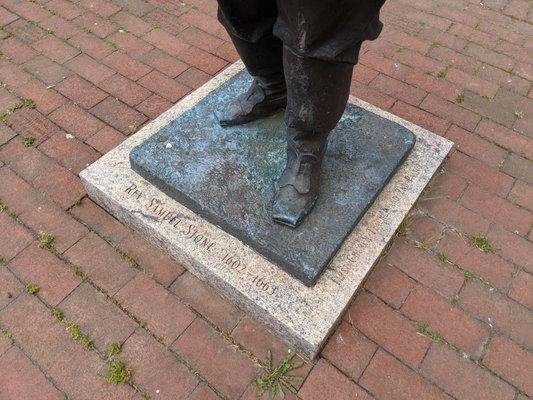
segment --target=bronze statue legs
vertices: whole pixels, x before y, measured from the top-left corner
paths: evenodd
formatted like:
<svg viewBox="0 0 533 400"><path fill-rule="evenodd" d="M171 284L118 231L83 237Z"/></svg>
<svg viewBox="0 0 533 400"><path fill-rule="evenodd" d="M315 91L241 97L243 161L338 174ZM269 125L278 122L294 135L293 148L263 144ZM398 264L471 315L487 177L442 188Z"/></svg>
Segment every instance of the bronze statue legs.
<svg viewBox="0 0 533 400"><path fill-rule="evenodd" d="M331 62L297 56L285 47L283 54L288 98L285 116L287 127L287 164L278 182L278 187L273 206L273 219L277 222L293 227L298 226L306 215L311 211L318 197L322 162L327 146L327 138L330 131L336 126L344 111L348 97L353 66L347 63Z"/></svg>
<svg viewBox="0 0 533 400"><path fill-rule="evenodd" d="M321 166L326 151L328 134L336 126L344 111L348 97L353 66L357 61L362 40L376 38L381 29L379 10L384 0L359 0L341 4L333 0L308 0L304 2L293 2L269 0L219 0L219 19L226 28L249 73L254 79L248 91L234 100L224 114L217 114L222 126L241 124L273 114L284 108L287 128L287 164L279 180L273 206L273 221L293 227L298 226L313 207L319 195Z"/></svg>

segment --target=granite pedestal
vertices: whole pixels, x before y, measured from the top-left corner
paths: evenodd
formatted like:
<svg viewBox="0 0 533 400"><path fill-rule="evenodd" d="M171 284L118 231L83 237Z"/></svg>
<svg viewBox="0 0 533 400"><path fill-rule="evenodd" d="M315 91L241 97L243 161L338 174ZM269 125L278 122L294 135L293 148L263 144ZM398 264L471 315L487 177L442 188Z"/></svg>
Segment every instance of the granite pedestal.
<svg viewBox="0 0 533 400"><path fill-rule="evenodd" d="M80 175L91 198L117 217L163 249L197 276L208 283L284 339L305 357L314 358L337 323L359 287L404 218L451 148L451 142L355 98L349 99L354 111L343 118L346 124L363 121L374 124L374 131L383 138L395 130L405 132L404 138L410 138L409 131L417 137L412 150L393 175L394 165L386 171L376 170L376 175L365 175L363 165L357 166L357 156L353 166L361 169L358 176L371 181L377 176L384 182L390 179L381 192L374 188L375 200L363 214L366 205L359 206L362 216L352 231L349 225L356 222L356 216L343 228L347 235L314 286L310 288L281 269L252 247L235 237L240 232L227 230L228 226L185 198L177 201L164 192L175 195L163 182L153 185L132 169L129 158L131 150L144 143L147 148L138 147L139 151L155 151L162 142L166 151L185 152L176 130L180 116L193 115L192 109L220 87L239 81L243 66L240 62L233 65L180 102L85 170ZM281 152L272 164L261 155L278 153L282 147L282 135L266 142L259 134L281 125L279 117L273 117L256 125L257 131L250 137L224 138L235 154L239 154L239 143L252 140L261 145L254 154L257 164L270 171L264 175L272 178L257 183L256 190L267 187L282 166ZM212 189L217 196L226 196L236 202L239 197L245 198L247 192L239 184L232 189L231 180L222 180L222 185L228 193L218 193L219 188ZM339 134L333 140L331 155L340 155L343 148L354 150L341 157L357 154L358 146L344 142ZM155 170L156 164L145 163L136 167L144 174ZM338 192L334 201L346 206L350 197L343 198ZM200 164L196 164L189 176L198 177ZM410 140L399 140L408 154ZM242 203L233 205L232 215L238 214ZM203 148L191 148L192 152L202 153ZM262 148L269 143L279 149ZM400 164L402 156L397 154L395 163ZM343 162L332 157L332 164ZM345 193L353 192L352 187L346 187ZM198 191L205 194L206 188L201 186ZM236 180L252 185L251 180ZM243 225L249 232L253 225ZM327 257L322 259L322 265L327 264ZM262 212L266 215L270 212L265 208ZM178 168L187 168L185 163Z"/></svg>

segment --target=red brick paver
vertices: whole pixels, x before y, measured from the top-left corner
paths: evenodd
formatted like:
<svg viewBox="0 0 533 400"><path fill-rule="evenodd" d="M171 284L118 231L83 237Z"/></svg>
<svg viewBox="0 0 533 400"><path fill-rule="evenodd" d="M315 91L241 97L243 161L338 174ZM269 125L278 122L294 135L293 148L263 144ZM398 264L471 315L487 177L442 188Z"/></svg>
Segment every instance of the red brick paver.
<svg viewBox="0 0 533 400"><path fill-rule="evenodd" d="M87 198L78 176L80 171L238 58L217 18L215 0L121 0L63 1L0 0L0 114L22 99L32 99L0 122L0 399L44 398L92 399L256 399L257 389L250 382L264 365L269 349L278 363L289 351L281 340ZM381 15L386 27L378 41L365 43L352 80L352 94L456 142L455 148L412 211L404 237L396 237L386 255L380 260L317 360L294 372L303 378L288 400L363 399L473 399L524 400L533 396L532 380L533 322L533 69L532 65L533 5L525 0L415 0L388 0ZM130 384L110 384L103 379L109 360L106 351L112 341L124 344L119 357L132 371ZM92 340L92 348L85 348L50 311L55 307ZM54 236L52 249L38 247L41 232ZM473 245L473 237L492 245L486 252ZM40 286L34 297L24 291L29 283ZM34 137L33 146L24 147L22 137Z"/></svg>

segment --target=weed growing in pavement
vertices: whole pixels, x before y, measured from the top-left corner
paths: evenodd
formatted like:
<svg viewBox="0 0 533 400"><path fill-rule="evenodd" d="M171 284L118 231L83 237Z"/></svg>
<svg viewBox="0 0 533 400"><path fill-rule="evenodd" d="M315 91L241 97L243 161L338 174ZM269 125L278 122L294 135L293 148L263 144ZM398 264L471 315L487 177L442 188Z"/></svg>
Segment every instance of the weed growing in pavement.
<svg viewBox="0 0 533 400"><path fill-rule="evenodd" d="M132 371L130 368L126 368L124 362L118 359L113 359L115 360L110 361L108 366L108 370L105 376L104 374L104 379L108 382L116 384L123 383L128 383L131 378Z"/></svg>
<svg viewBox="0 0 533 400"><path fill-rule="evenodd" d="M456 99L457 103L463 103L465 99L465 97L464 93L461 93L457 95Z"/></svg>
<svg viewBox="0 0 533 400"><path fill-rule="evenodd" d="M54 237L50 234L43 232L42 231L39 235L39 248L52 252L56 251L55 250L53 243L54 241Z"/></svg>
<svg viewBox="0 0 533 400"><path fill-rule="evenodd" d="M489 285L490 287L490 282L485 278L481 276L478 277L478 278L480 282L486 285Z"/></svg>
<svg viewBox="0 0 533 400"><path fill-rule="evenodd" d="M31 99L27 98L21 98L21 99L13 104L9 107L1 114L0 115L0 122L2 122L6 125L9 126L11 125L9 121L9 116L18 110L24 108L29 108L33 109L36 107L36 103Z"/></svg>
<svg viewBox="0 0 533 400"><path fill-rule="evenodd" d="M0 33L1 35L0 39L2 40L6 40L11 38L12 36L12 34L6 31L5 31L3 27L0 27Z"/></svg>
<svg viewBox="0 0 533 400"><path fill-rule="evenodd" d="M415 246L418 248L422 249L427 250L431 248L431 244L425 241L415 241Z"/></svg>
<svg viewBox="0 0 533 400"><path fill-rule="evenodd" d="M522 111L515 111L514 115L519 119L525 118L524 117L524 112Z"/></svg>
<svg viewBox="0 0 533 400"><path fill-rule="evenodd" d="M118 49L118 45L114 42L110 40L106 40L105 42L110 46L114 48L114 49Z"/></svg>
<svg viewBox="0 0 533 400"><path fill-rule="evenodd" d="M80 341L85 347L90 348L94 347L92 339L88 335L83 333L78 325L64 317L64 316L61 310L57 308L53 308L51 311L52 315L61 323L66 325L68 331L73 339Z"/></svg>
<svg viewBox="0 0 533 400"><path fill-rule="evenodd" d="M115 249L124 260L129 263L132 268L140 270L141 269L140 264L139 262L131 252L126 252L121 249L117 247L115 247Z"/></svg>
<svg viewBox="0 0 533 400"><path fill-rule="evenodd" d="M69 208L75 207L76 206L80 204L83 198L83 196L81 195L77 195L70 200L69 204Z"/></svg>
<svg viewBox="0 0 533 400"><path fill-rule="evenodd" d="M59 309L55 308L53 309L52 310L52 314L59 322L63 322L64 317L63 316L62 312Z"/></svg>
<svg viewBox="0 0 533 400"><path fill-rule="evenodd" d="M21 139L22 144L23 146L28 148L33 146L35 142L35 138L31 136L23 136Z"/></svg>
<svg viewBox="0 0 533 400"><path fill-rule="evenodd" d="M74 323L63 318L62 322L63 322L67 325L67 329L71 335L72 338L79 341L84 344L84 346L88 348L92 348L93 347L93 343L89 336L83 333L80 329L78 325Z"/></svg>
<svg viewBox="0 0 533 400"><path fill-rule="evenodd" d="M479 235L472 238L472 244L476 247L485 252L492 252L493 248L492 249L492 245L487 237L483 235Z"/></svg>
<svg viewBox="0 0 533 400"><path fill-rule="evenodd" d="M108 350L109 357L110 356L114 356L120 353L122 349L122 344L118 342L113 342L109 345Z"/></svg>
<svg viewBox="0 0 533 400"><path fill-rule="evenodd" d="M472 282L476 277L476 275L472 272L467 270L465 271L464 272L464 276L467 282Z"/></svg>
<svg viewBox="0 0 533 400"><path fill-rule="evenodd" d="M435 342L440 342L444 339L440 333L436 332L430 330L428 325L426 324L417 322L417 331L421 334L429 338Z"/></svg>
<svg viewBox="0 0 533 400"><path fill-rule="evenodd" d="M453 345L450 345L453 350L461 356L461 357L466 359L469 358L468 354L463 351L457 346L452 344Z"/></svg>
<svg viewBox="0 0 533 400"><path fill-rule="evenodd" d="M7 339L12 339L13 335L10 329L8 328L2 328L2 335Z"/></svg>
<svg viewBox="0 0 533 400"><path fill-rule="evenodd" d="M136 124L138 123L131 124L133 125L128 126L128 132L127 134L128 136L133 134L137 132L139 128L140 127Z"/></svg>
<svg viewBox="0 0 533 400"><path fill-rule="evenodd" d="M449 258L448 257L445 253L439 252L437 254L437 258L442 262L449 262Z"/></svg>
<svg viewBox="0 0 533 400"><path fill-rule="evenodd" d="M457 305L459 301L459 295L457 294L455 294L452 298L451 302L453 305Z"/></svg>
<svg viewBox="0 0 533 400"><path fill-rule="evenodd" d="M447 71L446 70L442 70L438 72L436 76L441 79L445 78L447 74Z"/></svg>
<svg viewBox="0 0 533 400"><path fill-rule="evenodd" d="M293 394L297 394L297 389L293 386L292 382L302 380L302 376L289 375L290 372L303 366L303 362L292 363L292 360L295 356L295 352L291 351L283 361L278 366L274 368L272 360L272 355L271 351L268 351L267 356L267 365L263 374L250 382L254 385L258 387L258 397L262 397L264 393L268 393L271 400L274 399L277 394L283 400L285 397L285 391L287 390Z"/></svg>
<svg viewBox="0 0 533 400"><path fill-rule="evenodd" d="M116 357L120 353L122 349L122 344L118 342L112 342L109 346L107 351L108 355L108 369L105 375L103 376L105 380L111 383L117 384L122 383L129 383L131 378L132 372L131 368L126 368L124 362Z"/></svg>
<svg viewBox="0 0 533 400"><path fill-rule="evenodd" d="M396 233L397 233L397 236L404 236L408 233L410 224L411 224L412 216L411 214L408 214L402 221L399 226Z"/></svg>
<svg viewBox="0 0 533 400"><path fill-rule="evenodd" d="M30 283L31 284L26 285L25 290L28 294L35 295L39 292L40 289L38 285Z"/></svg>

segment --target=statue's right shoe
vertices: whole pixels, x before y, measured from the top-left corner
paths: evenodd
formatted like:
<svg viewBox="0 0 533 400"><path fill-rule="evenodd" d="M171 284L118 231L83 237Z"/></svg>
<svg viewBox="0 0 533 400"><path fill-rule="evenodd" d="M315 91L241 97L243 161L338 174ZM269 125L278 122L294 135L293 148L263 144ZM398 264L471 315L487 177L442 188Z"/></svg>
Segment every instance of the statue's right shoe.
<svg viewBox="0 0 533 400"><path fill-rule="evenodd" d="M284 79L273 84L265 84L259 79L255 79L246 93L242 94L229 103L228 107L222 111L215 111L215 114L219 121L220 125L225 127L244 124L258 119L270 116L285 108L287 103L287 94Z"/></svg>
<svg viewBox="0 0 533 400"><path fill-rule="evenodd" d="M298 227L313 208L318 198L320 189L320 180L322 165L327 146L327 132L321 134L314 132L306 132L292 128L287 129L287 157L286 166L278 182L278 190L274 199L272 214L274 222L294 228Z"/></svg>

